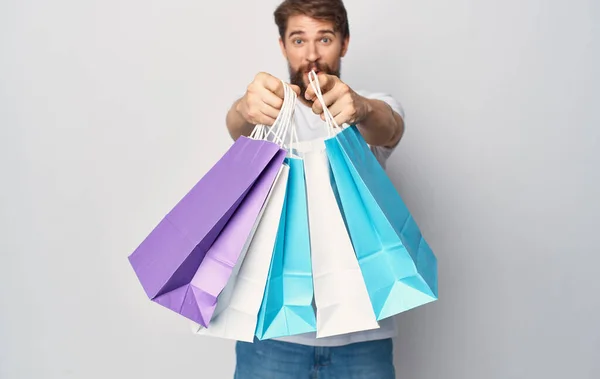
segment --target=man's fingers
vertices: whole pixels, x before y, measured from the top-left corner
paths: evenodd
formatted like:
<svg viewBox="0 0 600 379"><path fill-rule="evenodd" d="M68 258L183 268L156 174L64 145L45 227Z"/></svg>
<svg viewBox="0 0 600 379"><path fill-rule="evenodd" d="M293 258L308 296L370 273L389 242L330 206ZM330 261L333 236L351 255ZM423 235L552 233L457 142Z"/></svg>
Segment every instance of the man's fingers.
<svg viewBox="0 0 600 379"><path fill-rule="evenodd" d="M268 126L273 126L275 122L275 118L269 116L264 114L261 114L261 119L260 117L259 124L260 124Z"/></svg>
<svg viewBox="0 0 600 379"><path fill-rule="evenodd" d="M329 91L331 92L324 93L321 97L327 108L330 108L335 102L339 97L337 93L333 91ZM312 108L314 113L319 114L323 112L323 105L319 99L315 97Z"/></svg>
<svg viewBox="0 0 600 379"><path fill-rule="evenodd" d="M259 95L262 101L263 102L268 105L276 109L280 109L283 105L283 98L277 95L269 90L262 90Z"/></svg>
<svg viewBox="0 0 600 379"><path fill-rule="evenodd" d="M335 86L337 77L335 76L322 73L317 74L317 75L321 91L324 94L329 91Z"/></svg>
<svg viewBox="0 0 600 379"><path fill-rule="evenodd" d="M345 115L348 113L346 108L345 108L343 104L336 102L331 107L327 107L336 124L341 126L340 120L341 121L345 122L347 116ZM325 120L325 117L323 112L321 119Z"/></svg>
<svg viewBox="0 0 600 379"><path fill-rule="evenodd" d="M314 101L316 99L316 95L312 87L312 85L309 85L306 90L305 93L305 98L310 101Z"/></svg>
<svg viewBox="0 0 600 379"><path fill-rule="evenodd" d="M273 93L280 98L283 99L285 94L284 95L284 90L282 81L274 77L275 76L268 75L263 78L263 83L264 87Z"/></svg>
<svg viewBox="0 0 600 379"><path fill-rule="evenodd" d="M254 112L249 121L253 124L257 125L261 124L264 125L271 126L274 124L275 120L276 117L272 117L271 115L272 113L267 110L266 109L264 114L262 109Z"/></svg>
<svg viewBox="0 0 600 379"><path fill-rule="evenodd" d="M324 73L317 74L318 84L321 92L323 96L335 87L336 82L338 78L336 76L324 74ZM307 100L311 101L315 101L317 98L316 94L311 85L307 89L305 96Z"/></svg>
<svg viewBox="0 0 600 379"><path fill-rule="evenodd" d="M298 85L290 84L289 85L291 88L296 94L298 96L300 95L301 91L300 87Z"/></svg>
<svg viewBox="0 0 600 379"><path fill-rule="evenodd" d="M262 115L269 117L269 118L274 120L278 115L280 111L277 109L273 107L268 104L264 103L260 108L260 111Z"/></svg>
<svg viewBox="0 0 600 379"><path fill-rule="evenodd" d="M334 116L335 123L340 126L342 126L342 124L346 123L349 121L346 112L342 112Z"/></svg>
<svg viewBox="0 0 600 379"><path fill-rule="evenodd" d="M279 79L272 75L264 72L259 72L255 77L253 83L254 87L262 87L266 89L270 92L276 95L279 99L284 99L285 95L285 91L283 82ZM288 84L291 88L296 94L298 97L301 93L301 88L297 85L289 83ZM272 101L268 101L269 104L278 108L282 106L278 106Z"/></svg>
<svg viewBox="0 0 600 379"><path fill-rule="evenodd" d="M323 94L322 98L325 103L325 104L327 107L331 107L334 103L336 99L339 99L340 95L333 91L328 92Z"/></svg>
<svg viewBox="0 0 600 379"><path fill-rule="evenodd" d="M334 118L337 123L337 117L341 115L341 114L344 110L344 106L338 102L338 103L333 104L331 107L328 107L329 111Z"/></svg>
<svg viewBox="0 0 600 379"><path fill-rule="evenodd" d="M318 99L313 102L312 109L313 113L318 114L324 113L323 112L323 108L321 103Z"/></svg>
<svg viewBox="0 0 600 379"><path fill-rule="evenodd" d="M317 96L312 84L308 84L305 94L305 98L310 101L315 101L317 100ZM315 80L314 84L315 86L319 85L320 86L316 88L320 88L322 94L326 92L322 89L322 78L319 73L318 78L318 84Z"/></svg>

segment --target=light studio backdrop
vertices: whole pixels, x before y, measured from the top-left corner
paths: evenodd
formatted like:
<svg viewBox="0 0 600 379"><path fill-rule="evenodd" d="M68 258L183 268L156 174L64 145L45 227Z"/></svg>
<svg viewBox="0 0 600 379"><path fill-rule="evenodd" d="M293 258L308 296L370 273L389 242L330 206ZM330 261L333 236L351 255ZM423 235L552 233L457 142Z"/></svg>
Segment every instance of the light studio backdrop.
<svg viewBox="0 0 600 379"><path fill-rule="evenodd" d="M279 50L272 12L278 1L108 0L75 1L5 0L0 3L0 249L0 379L231 378L234 363L233 342L192 335L187 320L147 300L126 258L158 221L216 161L231 143L223 125L227 108L259 70L285 78L287 68ZM347 0L352 37L349 53L343 63L343 77L352 87L392 93L406 108L407 133L388 167L391 176L439 258L441 300L397 317L400 333L396 341L397 378L426 379L600 378L600 287L597 278L600 261L600 141L600 55L600 8L595 1L522 0L488 1Z"/></svg>

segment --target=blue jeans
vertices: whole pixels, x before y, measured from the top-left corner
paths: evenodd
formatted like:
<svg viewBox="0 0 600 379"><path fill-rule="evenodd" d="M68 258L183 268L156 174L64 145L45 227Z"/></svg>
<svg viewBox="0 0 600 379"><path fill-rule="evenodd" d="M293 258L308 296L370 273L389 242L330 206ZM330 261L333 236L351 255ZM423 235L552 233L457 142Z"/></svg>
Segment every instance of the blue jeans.
<svg viewBox="0 0 600 379"><path fill-rule="evenodd" d="M393 363L393 344L391 339L380 340L357 343L336 347L314 347L272 340L256 341L254 343L236 342L236 367L234 379L395 379L395 371Z"/></svg>

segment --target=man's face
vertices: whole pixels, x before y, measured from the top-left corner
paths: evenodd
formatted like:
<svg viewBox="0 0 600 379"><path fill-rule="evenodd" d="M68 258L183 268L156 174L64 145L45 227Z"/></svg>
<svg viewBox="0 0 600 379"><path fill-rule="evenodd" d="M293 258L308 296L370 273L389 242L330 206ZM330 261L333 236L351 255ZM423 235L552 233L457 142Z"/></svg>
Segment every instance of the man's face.
<svg viewBox="0 0 600 379"><path fill-rule="evenodd" d="M335 32L333 23L314 19L303 15L297 15L289 18L286 33L283 39L280 39L280 46L284 55L288 61L291 83L299 86L301 90L300 98L304 100L304 93L310 84L308 73L313 70L340 77L341 59L346 53L348 44L348 38L342 40L341 33Z"/></svg>

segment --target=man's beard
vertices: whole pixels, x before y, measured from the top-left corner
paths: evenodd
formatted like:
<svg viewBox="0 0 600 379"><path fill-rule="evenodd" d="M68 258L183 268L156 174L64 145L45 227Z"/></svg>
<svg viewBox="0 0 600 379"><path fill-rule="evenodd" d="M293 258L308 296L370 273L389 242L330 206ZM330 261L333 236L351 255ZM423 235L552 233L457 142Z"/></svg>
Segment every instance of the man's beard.
<svg viewBox="0 0 600 379"><path fill-rule="evenodd" d="M305 95L307 88L307 86L304 81L304 75L312 70L316 71L318 73L322 72L326 74L335 76L340 77L340 69L335 70L331 69L328 65L324 63L320 64L316 62L315 63L308 65L301 66L298 70L294 70L289 64L288 66L290 78L290 83L298 86L301 92L299 96L301 99L305 99Z"/></svg>

